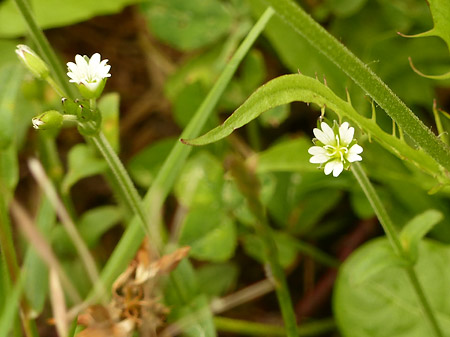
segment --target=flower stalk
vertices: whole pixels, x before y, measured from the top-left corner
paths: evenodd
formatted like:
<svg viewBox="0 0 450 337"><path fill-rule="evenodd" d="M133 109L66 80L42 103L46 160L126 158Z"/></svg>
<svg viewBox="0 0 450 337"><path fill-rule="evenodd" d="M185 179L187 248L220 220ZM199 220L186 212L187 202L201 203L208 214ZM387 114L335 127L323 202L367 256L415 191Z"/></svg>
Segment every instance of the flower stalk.
<svg viewBox="0 0 450 337"><path fill-rule="evenodd" d="M362 167L359 163L355 163L352 167L352 171L375 212L396 254L401 257L405 256L399 236L387 212L373 186L370 182ZM433 331L433 332L436 337L442 337L444 336L429 302L417 276L417 274L412 264L405 267L407 275L416 294L419 304L424 315Z"/></svg>

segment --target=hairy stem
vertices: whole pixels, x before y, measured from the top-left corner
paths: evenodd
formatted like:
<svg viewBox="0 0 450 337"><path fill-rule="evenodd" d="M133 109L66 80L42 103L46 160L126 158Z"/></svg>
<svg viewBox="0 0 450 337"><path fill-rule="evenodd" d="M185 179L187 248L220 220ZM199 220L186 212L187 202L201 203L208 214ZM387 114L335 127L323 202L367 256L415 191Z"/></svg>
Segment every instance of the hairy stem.
<svg viewBox="0 0 450 337"><path fill-rule="evenodd" d="M360 163L357 162L352 164L352 171L375 212L395 252L400 256L404 255L403 249L397 232L386 210L372 184L371 184ZM413 266L407 266L405 270L416 294L422 311L429 323L436 337L443 337L442 331L438 323L435 315L419 281L419 280Z"/></svg>

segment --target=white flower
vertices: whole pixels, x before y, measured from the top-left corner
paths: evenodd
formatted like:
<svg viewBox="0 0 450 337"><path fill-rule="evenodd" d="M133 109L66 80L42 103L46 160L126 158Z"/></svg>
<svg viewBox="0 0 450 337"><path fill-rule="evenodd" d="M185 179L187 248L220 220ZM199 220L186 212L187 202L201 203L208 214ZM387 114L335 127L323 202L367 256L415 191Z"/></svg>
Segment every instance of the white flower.
<svg viewBox="0 0 450 337"><path fill-rule="evenodd" d="M77 54L75 58L75 63L68 61L67 66L69 71L67 74L70 78L70 82L78 84L81 92L86 98L98 97L103 89L105 84L106 78L110 77L109 71L112 66L105 64L109 61L106 59L101 61L101 57L99 53L94 53L90 59L86 55L82 56Z"/></svg>
<svg viewBox="0 0 450 337"><path fill-rule="evenodd" d="M321 130L317 128L314 128L313 132L316 138L314 141L315 146L309 148L308 153L312 155L310 159L310 163L321 164L320 167L324 164L324 174L329 175L332 171L334 177L337 177L343 170L348 168L352 162L361 161L362 159L359 154L363 152L363 148L356 143L356 140L353 140L354 132L354 128L349 126L347 122L338 127L336 122L332 129L327 123L323 122L321 124Z"/></svg>

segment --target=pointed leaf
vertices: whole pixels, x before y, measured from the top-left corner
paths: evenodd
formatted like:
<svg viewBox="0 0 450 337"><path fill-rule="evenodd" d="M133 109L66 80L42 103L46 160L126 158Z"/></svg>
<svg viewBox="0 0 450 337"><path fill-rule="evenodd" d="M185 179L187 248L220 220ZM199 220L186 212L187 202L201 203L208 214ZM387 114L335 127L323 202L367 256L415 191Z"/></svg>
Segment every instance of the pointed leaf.
<svg viewBox="0 0 450 337"><path fill-rule="evenodd" d="M428 232L439 222L443 219L443 214L436 210L431 209L424 212L418 215L408 222L402 230L400 235L400 239L405 252L411 260L411 261L415 263L418 257L418 249L419 243Z"/></svg>

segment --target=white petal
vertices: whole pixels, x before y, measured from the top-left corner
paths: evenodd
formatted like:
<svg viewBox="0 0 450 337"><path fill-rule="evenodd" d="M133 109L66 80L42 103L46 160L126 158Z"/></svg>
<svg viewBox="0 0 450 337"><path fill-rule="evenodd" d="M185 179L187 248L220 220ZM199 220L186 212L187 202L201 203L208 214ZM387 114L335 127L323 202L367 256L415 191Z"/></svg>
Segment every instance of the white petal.
<svg viewBox="0 0 450 337"><path fill-rule="evenodd" d="M351 162L362 161L362 157L357 154L348 154L346 157L347 161Z"/></svg>
<svg viewBox="0 0 450 337"><path fill-rule="evenodd" d="M316 138L321 142L326 145L334 145L335 143L335 139L333 131L326 123L322 123L322 127L323 131L317 128L313 128L313 132Z"/></svg>
<svg viewBox="0 0 450 337"><path fill-rule="evenodd" d="M91 65L95 67L97 67L100 63L101 57L99 53L94 53L96 54L93 54L89 61L89 65Z"/></svg>
<svg viewBox="0 0 450 337"><path fill-rule="evenodd" d="M319 155L315 155L309 159L310 163L317 164L321 164L326 162L331 159L330 158L329 156L321 154L317 154Z"/></svg>
<svg viewBox="0 0 450 337"><path fill-rule="evenodd" d="M351 154L359 154L363 152L363 148L359 145L357 144L355 144L350 148L348 153Z"/></svg>
<svg viewBox="0 0 450 337"><path fill-rule="evenodd" d="M324 168L324 172L327 176L328 175L333 171L336 161L331 161L327 163Z"/></svg>
<svg viewBox="0 0 450 337"><path fill-rule="evenodd" d="M317 155L321 154L326 155L327 153L327 152L323 147L317 146L313 146L308 149L308 153L312 155Z"/></svg>
<svg viewBox="0 0 450 337"><path fill-rule="evenodd" d="M340 161L336 161L336 165L335 163L333 170L333 175L334 177L338 177L343 170L343 163Z"/></svg>
<svg viewBox="0 0 450 337"><path fill-rule="evenodd" d="M341 145L344 146L348 145L353 139L354 133L354 129L353 127L349 127L349 123L345 122L339 127L339 134L341 142Z"/></svg>

